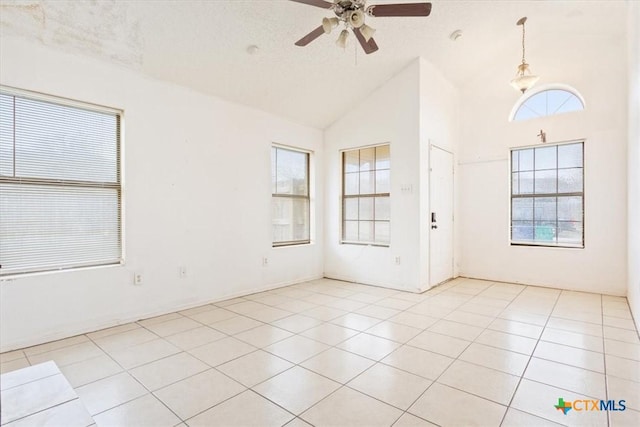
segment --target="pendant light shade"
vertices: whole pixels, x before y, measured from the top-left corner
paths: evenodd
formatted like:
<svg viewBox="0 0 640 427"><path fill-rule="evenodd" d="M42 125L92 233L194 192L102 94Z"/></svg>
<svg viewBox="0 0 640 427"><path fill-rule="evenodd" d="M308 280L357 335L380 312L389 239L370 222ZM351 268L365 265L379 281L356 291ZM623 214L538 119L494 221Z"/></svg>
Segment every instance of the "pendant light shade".
<svg viewBox="0 0 640 427"><path fill-rule="evenodd" d="M522 26L522 61L517 70L516 77L510 81L512 87L523 93L532 87L539 79L539 77L533 74L529 68L529 64L526 63L525 56L525 25L527 18L524 17L517 21L517 26Z"/></svg>

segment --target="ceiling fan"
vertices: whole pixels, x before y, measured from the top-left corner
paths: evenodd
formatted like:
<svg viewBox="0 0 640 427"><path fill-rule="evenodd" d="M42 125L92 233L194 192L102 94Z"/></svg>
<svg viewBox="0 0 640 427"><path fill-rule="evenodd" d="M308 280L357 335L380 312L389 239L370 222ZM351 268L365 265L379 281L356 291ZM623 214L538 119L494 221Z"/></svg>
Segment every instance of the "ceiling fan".
<svg viewBox="0 0 640 427"><path fill-rule="evenodd" d="M290 0L296 2L331 10L335 13L336 17L324 18L321 25L296 42L296 46L305 46L323 34L328 34L342 22L345 27L341 32L336 43L339 47L345 48L349 33L350 28L367 55L378 50L378 46L372 37L376 30L365 24L365 14L374 17L396 17L429 16L432 5L428 2L393 4L378 4L366 6L366 0L335 0L331 1L321 0Z"/></svg>

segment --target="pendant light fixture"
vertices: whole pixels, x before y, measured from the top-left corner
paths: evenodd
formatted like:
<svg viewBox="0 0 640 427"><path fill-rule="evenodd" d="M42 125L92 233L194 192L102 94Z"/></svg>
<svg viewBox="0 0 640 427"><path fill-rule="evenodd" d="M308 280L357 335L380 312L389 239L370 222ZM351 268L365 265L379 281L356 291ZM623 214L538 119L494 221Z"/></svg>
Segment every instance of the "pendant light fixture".
<svg viewBox="0 0 640 427"><path fill-rule="evenodd" d="M525 59L525 24L527 20L527 17L523 17L517 21L517 26L522 26L522 61L518 68L517 73L515 78L511 80L511 86L523 93L529 89L539 80L539 76L533 75Z"/></svg>

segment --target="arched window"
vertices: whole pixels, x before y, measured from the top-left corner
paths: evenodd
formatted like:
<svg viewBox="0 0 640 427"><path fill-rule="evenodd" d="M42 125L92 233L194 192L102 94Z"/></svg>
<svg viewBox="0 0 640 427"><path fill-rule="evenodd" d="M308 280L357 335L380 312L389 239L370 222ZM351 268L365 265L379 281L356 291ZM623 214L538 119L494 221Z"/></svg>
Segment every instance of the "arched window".
<svg viewBox="0 0 640 427"><path fill-rule="evenodd" d="M547 85L522 96L514 106L509 117L509 121L517 121L553 115L563 113L583 110L585 105L584 100L580 94L574 89L565 85Z"/></svg>

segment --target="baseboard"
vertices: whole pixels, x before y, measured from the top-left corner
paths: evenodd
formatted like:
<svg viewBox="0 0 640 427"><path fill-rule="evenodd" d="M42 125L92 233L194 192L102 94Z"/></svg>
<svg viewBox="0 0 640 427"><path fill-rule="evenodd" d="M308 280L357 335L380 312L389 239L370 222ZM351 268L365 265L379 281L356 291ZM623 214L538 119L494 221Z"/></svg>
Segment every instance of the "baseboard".
<svg viewBox="0 0 640 427"><path fill-rule="evenodd" d="M609 296L622 297L626 298L627 294L619 294L608 292L605 290L587 290L580 288L558 284L543 284L526 281L514 281L516 280L508 281L506 280L475 276L462 273L459 277L464 278L494 282L497 283L514 284L552 289L557 289L577 292L590 293L595 293Z"/></svg>
<svg viewBox="0 0 640 427"><path fill-rule="evenodd" d="M68 338L141 320L205 305L254 294L323 278L324 276L320 274L297 280L287 281L281 282L264 287L254 288L240 292L225 295L218 298L186 303L178 303L176 306L153 311L133 314L117 319L98 319L89 326L85 325L80 326L75 324L72 326L64 327L65 332L58 332L45 334L36 338L21 340L0 346L0 353L21 349Z"/></svg>
<svg viewBox="0 0 640 427"><path fill-rule="evenodd" d="M354 278L350 277L333 274L327 275L325 274L324 278L359 284L371 286L388 289L392 289L402 291L414 293L422 293L421 289L410 289L399 287L368 280L362 281L355 280Z"/></svg>

